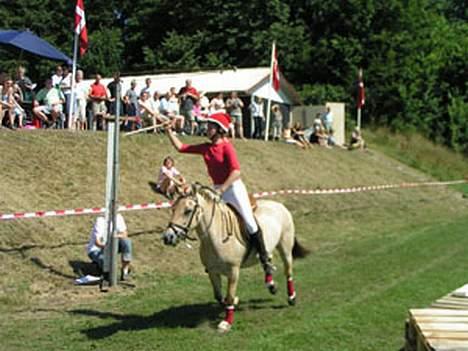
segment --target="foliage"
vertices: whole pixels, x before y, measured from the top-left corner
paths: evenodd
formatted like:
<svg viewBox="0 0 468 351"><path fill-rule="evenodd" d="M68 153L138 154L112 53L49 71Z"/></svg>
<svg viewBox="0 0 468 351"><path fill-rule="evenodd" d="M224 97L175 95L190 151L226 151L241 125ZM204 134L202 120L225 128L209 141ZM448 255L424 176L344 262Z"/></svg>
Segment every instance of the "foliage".
<svg viewBox="0 0 468 351"><path fill-rule="evenodd" d="M302 0L244 1L202 0L191 3L181 0L94 0L85 2L90 42L89 51L80 63L88 74L99 71L106 75L117 69L127 73L133 72L264 66L269 64L271 42L276 39L281 70L302 94L306 102L340 99L354 110L356 95L356 79L358 68L363 67L367 98L363 114L363 123L390 126L393 130L416 129L431 139L466 153L467 144L463 105L467 103L468 39L467 6L464 0L389 0L384 2L375 0ZM14 2L3 2L0 8L0 28L28 28L47 39L70 55L72 50L73 1L59 0L18 0ZM36 79L51 71L54 64L25 54L19 59L29 62L30 74ZM14 55L5 55L1 69L11 70L17 62Z"/></svg>

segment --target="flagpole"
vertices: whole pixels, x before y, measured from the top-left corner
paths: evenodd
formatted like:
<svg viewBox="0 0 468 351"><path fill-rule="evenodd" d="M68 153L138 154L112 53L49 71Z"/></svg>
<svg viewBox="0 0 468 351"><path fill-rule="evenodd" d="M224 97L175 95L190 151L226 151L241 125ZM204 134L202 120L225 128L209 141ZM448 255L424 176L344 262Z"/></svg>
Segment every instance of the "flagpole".
<svg viewBox="0 0 468 351"><path fill-rule="evenodd" d="M74 114L75 102L75 88L76 66L77 56L78 50L78 46L79 34L77 34L75 29L74 38L73 63L72 64L72 80L71 85L70 102L68 112L68 123L69 123L68 127L69 129L73 128L73 125L71 124L72 120L72 114Z"/></svg>
<svg viewBox="0 0 468 351"><path fill-rule="evenodd" d="M357 127L360 131L361 129L361 118L362 100L361 91L362 87L361 84L363 84L363 72L362 68L359 68L358 75L358 89L357 108Z"/></svg>
<svg viewBox="0 0 468 351"><path fill-rule="evenodd" d="M361 109L359 106L357 109L357 126L360 131L361 128Z"/></svg>
<svg viewBox="0 0 468 351"><path fill-rule="evenodd" d="M270 117L271 107L272 84L273 80L273 72L274 58L276 42L274 41L273 40L272 46L271 59L270 70L269 87L268 91L267 110L266 119L265 136L264 140L268 142L269 134Z"/></svg>

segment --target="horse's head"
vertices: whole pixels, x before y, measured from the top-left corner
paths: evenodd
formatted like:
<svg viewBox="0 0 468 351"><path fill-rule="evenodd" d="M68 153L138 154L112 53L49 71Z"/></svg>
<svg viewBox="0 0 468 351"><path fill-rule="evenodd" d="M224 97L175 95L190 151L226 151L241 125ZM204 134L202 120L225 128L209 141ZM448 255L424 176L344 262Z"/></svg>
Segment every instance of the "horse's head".
<svg viewBox="0 0 468 351"><path fill-rule="evenodd" d="M200 219L201 211L199 199L197 195L198 185L192 185L192 186L177 190L179 195L172 206L172 215L167 228L163 233L162 237L164 244L169 245L176 246L180 240L196 240L189 236L189 231L198 225Z"/></svg>

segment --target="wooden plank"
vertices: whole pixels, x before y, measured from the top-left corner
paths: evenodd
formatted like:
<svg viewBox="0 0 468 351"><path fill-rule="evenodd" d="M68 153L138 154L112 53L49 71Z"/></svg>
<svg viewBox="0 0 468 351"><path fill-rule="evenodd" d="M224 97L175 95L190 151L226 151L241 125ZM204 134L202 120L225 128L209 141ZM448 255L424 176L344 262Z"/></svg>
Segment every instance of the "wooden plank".
<svg viewBox="0 0 468 351"><path fill-rule="evenodd" d="M468 310L459 310L447 309L431 308L428 308L424 309L411 309L409 310L410 316L416 317L423 316L458 316L456 317L464 316L468 316Z"/></svg>
<svg viewBox="0 0 468 351"><path fill-rule="evenodd" d="M462 340L466 340L468 343L468 333L464 332L440 331L423 331L423 333L424 337L428 338L437 339L447 339Z"/></svg>
<svg viewBox="0 0 468 351"><path fill-rule="evenodd" d="M431 305L431 307L436 308L446 309L463 310L467 310L467 306L453 303L435 303Z"/></svg>
<svg viewBox="0 0 468 351"><path fill-rule="evenodd" d="M467 323L468 325L468 316L464 316L460 317L456 316L417 316L415 317L414 317L417 323Z"/></svg>
<svg viewBox="0 0 468 351"><path fill-rule="evenodd" d="M421 331L442 331L463 332L468 332L468 324L462 323L418 323L418 327L419 327Z"/></svg>
<svg viewBox="0 0 468 351"><path fill-rule="evenodd" d="M468 351L468 342L464 341L453 340L433 339L428 339L427 341L432 348L437 351Z"/></svg>

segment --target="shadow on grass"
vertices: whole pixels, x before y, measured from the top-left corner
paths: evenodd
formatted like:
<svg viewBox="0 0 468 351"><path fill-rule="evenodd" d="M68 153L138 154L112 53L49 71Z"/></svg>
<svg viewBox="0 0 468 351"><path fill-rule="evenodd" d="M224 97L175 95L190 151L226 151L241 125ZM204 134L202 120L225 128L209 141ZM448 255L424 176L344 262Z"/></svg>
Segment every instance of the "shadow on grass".
<svg viewBox="0 0 468 351"><path fill-rule="evenodd" d="M120 331L135 331L156 328L195 328L204 323L208 323L214 329L223 316L224 309L220 305L213 303L203 303L171 307L160 311L148 316L132 314L121 314L110 312L85 309L78 309L69 311L70 314L80 315L105 319L113 318L115 321L107 325L90 328L82 330L81 333L85 334L89 339L101 339L109 337ZM277 306L265 305L266 303L270 303L272 299L254 299L246 302L239 307L237 311L247 310L272 309L286 308L286 305Z"/></svg>

